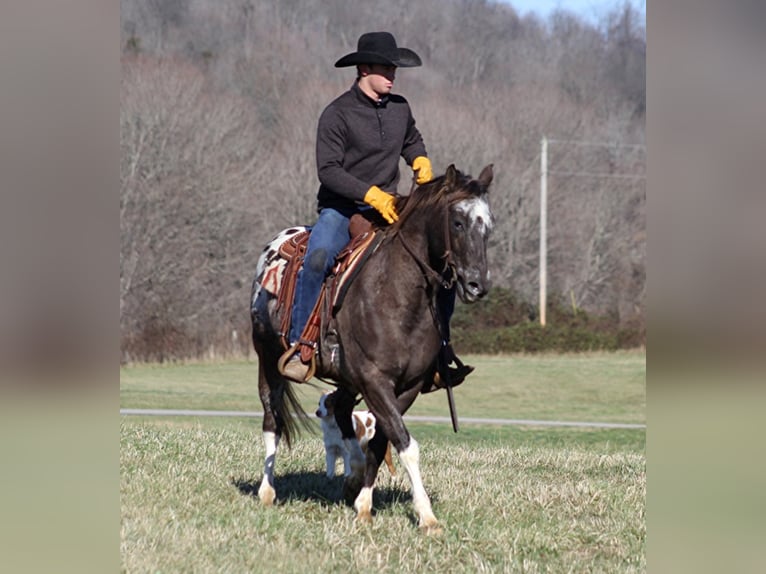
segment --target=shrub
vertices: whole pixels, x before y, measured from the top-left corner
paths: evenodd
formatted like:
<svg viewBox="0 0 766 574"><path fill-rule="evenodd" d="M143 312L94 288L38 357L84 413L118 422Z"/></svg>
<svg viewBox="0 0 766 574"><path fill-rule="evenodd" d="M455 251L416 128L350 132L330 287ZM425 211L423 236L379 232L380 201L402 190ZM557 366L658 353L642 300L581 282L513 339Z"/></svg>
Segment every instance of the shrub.
<svg viewBox="0 0 766 574"><path fill-rule="evenodd" d="M451 323L452 343L462 352L478 353L543 352L577 352L599 350L616 350L622 348L632 348L645 344L645 332L640 321L636 319L622 328L616 315L593 316L580 309L568 308L559 297L550 298L547 310L548 324L544 327L539 324L536 309L517 295L505 289L495 288L487 299L472 305L463 305L458 307Z"/></svg>

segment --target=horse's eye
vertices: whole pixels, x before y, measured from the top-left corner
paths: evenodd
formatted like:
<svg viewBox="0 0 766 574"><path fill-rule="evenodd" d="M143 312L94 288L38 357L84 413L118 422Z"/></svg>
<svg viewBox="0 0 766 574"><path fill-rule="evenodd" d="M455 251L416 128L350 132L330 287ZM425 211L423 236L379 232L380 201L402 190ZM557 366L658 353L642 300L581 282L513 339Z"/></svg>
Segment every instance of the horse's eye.
<svg viewBox="0 0 766 574"><path fill-rule="evenodd" d="M456 220L453 222L453 226L456 231L462 231L464 227L462 222Z"/></svg>

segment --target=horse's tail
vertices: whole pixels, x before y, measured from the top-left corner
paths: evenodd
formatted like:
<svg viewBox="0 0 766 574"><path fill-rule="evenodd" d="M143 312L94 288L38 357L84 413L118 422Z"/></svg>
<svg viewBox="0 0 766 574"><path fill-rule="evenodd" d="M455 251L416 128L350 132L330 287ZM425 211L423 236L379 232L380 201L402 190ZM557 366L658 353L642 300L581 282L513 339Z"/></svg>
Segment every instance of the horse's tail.
<svg viewBox="0 0 766 574"><path fill-rule="evenodd" d="M252 312L253 329L252 340L258 357L259 367L259 393L265 416L273 415L276 428L267 428L268 421L264 420L264 430L278 431L287 446L291 447L293 441L305 428L313 433L317 430L310 417L304 410L297 395L293 384L278 371L276 358L282 350L275 340L271 345L266 344L258 337L256 325L259 324L257 311Z"/></svg>
<svg viewBox="0 0 766 574"><path fill-rule="evenodd" d="M287 379L284 379L282 396L275 401L273 399L277 397L272 397L272 407L277 418L281 421L282 431L282 437L288 447L291 447L293 439L296 438L305 430L313 434L317 431L316 425L312 424L312 417L305 412L297 396L294 384Z"/></svg>

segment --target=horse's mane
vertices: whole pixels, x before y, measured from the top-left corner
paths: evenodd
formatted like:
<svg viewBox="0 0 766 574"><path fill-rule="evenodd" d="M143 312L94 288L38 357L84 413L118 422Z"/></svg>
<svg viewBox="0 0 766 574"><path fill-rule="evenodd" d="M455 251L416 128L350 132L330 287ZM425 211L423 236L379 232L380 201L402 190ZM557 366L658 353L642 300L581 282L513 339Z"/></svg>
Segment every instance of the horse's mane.
<svg viewBox="0 0 766 574"><path fill-rule="evenodd" d="M407 196L399 197L397 203L397 210L399 214L399 220L390 227L397 229L401 227L413 213L421 212L432 213L437 213L439 208L453 204L469 198L479 196L486 192L482 185L476 180L456 169L456 179L453 185L448 185L446 174L440 176L427 183L420 185Z"/></svg>

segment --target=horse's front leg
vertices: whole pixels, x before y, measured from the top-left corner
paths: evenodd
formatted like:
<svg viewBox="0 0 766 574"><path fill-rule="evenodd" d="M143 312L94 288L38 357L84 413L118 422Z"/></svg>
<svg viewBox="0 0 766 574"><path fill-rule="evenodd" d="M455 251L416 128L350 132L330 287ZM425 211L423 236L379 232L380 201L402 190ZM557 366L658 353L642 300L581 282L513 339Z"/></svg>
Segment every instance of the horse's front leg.
<svg viewBox="0 0 766 574"><path fill-rule="evenodd" d="M357 521L364 523L372 523L372 499L374 486L379 470L388 450L389 441L381 427L376 425L376 432L373 438L367 443L366 450L366 464L363 484L354 502L355 509L357 510Z"/></svg>
<svg viewBox="0 0 766 574"><path fill-rule="evenodd" d="M413 504L419 519L419 527L430 534L436 534L441 533L441 529L433 512L430 500L423 483L419 465L419 446L416 440L408 432L407 436L408 438L407 444L401 448L393 441L392 442L397 450L400 460L405 468L410 480L412 488Z"/></svg>
<svg viewBox="0 0 766 574"><path fill-rule="evenodd" d="M401 406L395 397L390 397L374 393L375 397L369 396L365 397L366 402L376 416L376 424L396 449L410 480L412 489L413 504L418 517L418 526L428 534L435 534L442 533L438 521L433 513L430 499L424 487L419 465L419 447L417 441L411 436L404 423L400 410ZM355 503L359 519L364 519L371 509L373 487L382 455L382 450L379 458L377 453L371 462L376 462L373 472L369 463L365 483ZM377 431L373 441L377 438Z"/></svg>

